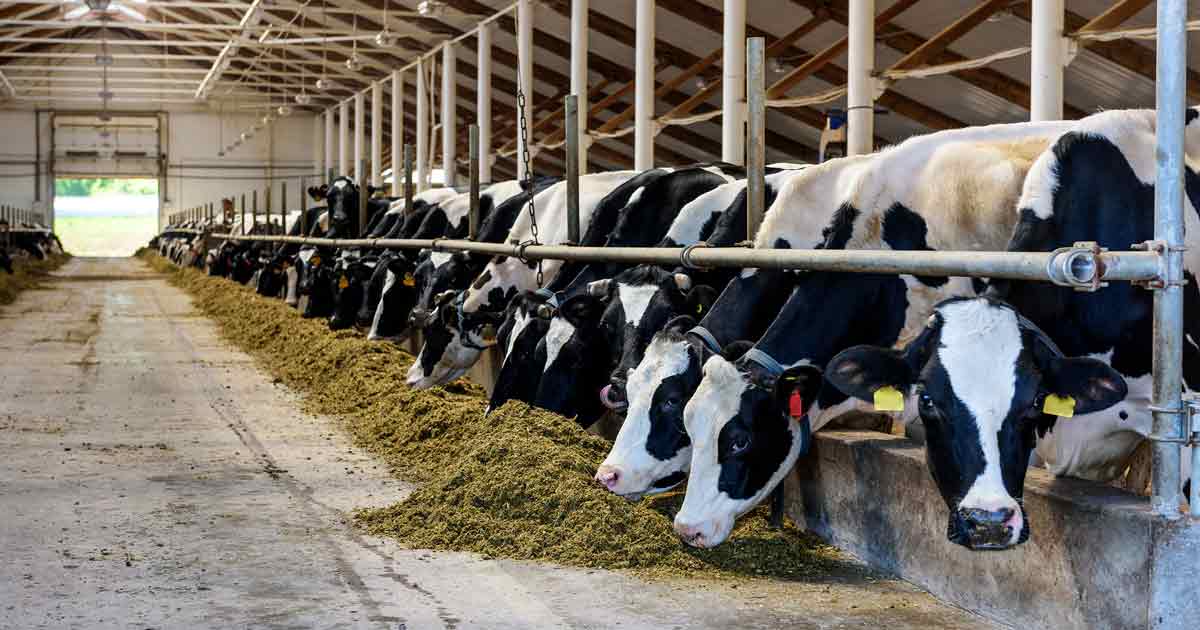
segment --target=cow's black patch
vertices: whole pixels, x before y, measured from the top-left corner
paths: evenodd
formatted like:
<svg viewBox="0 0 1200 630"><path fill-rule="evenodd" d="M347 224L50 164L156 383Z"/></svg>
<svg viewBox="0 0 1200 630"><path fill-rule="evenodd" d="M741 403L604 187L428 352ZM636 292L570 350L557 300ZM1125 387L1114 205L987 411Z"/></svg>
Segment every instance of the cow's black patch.
<svg viewBox="0 0 1200 630"><path fill-rule="evenodd" d="M884 213L882 224L882 240L895 250L935 251L927 243L928 226L921 216L902 204L897 202ZM922 283L931 287L940 287L948 282L948 277L932 276L914 276Z"/></svg>
<svg viewBox="0 0 1200 630"><path fill-rule="evenodd" d="M822 232L822 243L818 245L816 249L844 249L852 236L854 223L861 212L847 202L836 210L830 223Z"/></svg>
<svg viewBox="0 0 1200 630"><path fill-rule="evenodd" d="M688 355L686 368L681 373L665 378L654 391L649 413L650 427L646 445L647 452L657 460L666 461L674 457L683 449L690 446L691 442L683 423L683 411L702 379L702 360L706 353L700 346L676 333L670 341L686 345Z"/></svg>

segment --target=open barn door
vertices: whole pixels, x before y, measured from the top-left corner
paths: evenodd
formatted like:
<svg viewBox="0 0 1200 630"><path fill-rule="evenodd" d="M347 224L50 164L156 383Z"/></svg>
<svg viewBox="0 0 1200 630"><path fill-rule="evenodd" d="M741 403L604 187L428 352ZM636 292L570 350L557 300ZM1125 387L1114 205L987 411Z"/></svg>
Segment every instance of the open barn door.
<svg viewBox="0 0 1200 630"><path fill-rule="evenodd" d="M121 177L158 178L161 174L161 137L159 116L155 114L110 114L103 117L99 114L56 114L53 118L52 140L54 177Z"/></svg>

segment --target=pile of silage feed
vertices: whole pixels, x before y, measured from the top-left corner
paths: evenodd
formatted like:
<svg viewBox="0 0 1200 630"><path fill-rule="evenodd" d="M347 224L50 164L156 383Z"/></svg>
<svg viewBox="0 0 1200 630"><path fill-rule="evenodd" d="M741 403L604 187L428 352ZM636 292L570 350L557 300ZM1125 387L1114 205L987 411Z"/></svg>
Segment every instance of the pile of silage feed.
<svg viewBox="0 0 1200 630"><path fill-rule="evenodd" d="M4 271L0 271L0 305L13 303L21 291L40 285L50 273L63 265L72 257L68 254L55 254L41 260L33 260L26 258L13 258L13 269L14 273L10 274Z"/></svg>
<svg viewBox="0 0 1200 630"><path fill-rule="evenodd" d="M384 458L399 477L423 483L408 499L388 507L359 510L358 522L371 533L396 537L409 547L477 552L486 556L545 561L592 568L629 569L656 576L746 577L751 576L798 578L825 571L845 561L837 551L790 525L775 531L767 527L765 507L743 518L729 541L713 550L696 550L679 543L670 526L683 495L677 492L632 503L605 491L591 477L610 447L608 440L583 431L572 420L513 401L485 416L486 399L481 388L463 381L425 391L410 390L402 379L413 358L391 344L370 342L354 331L330 332L323 320L305 320L280 300L263 298L247 288L188 269L171 273L171 282L191 292L199 309L216 320L225 338L254 355L280 380L303 393L310 411L341 417L357 443ZM151 264L160 269L176 269L151 254Z"/></svg>

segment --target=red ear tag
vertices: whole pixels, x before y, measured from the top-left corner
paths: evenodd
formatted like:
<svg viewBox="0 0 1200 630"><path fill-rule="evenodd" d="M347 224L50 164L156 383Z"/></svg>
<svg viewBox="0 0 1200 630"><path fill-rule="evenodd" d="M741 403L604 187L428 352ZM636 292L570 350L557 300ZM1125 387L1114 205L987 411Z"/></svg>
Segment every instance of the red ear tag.
<svg viewBox="0 0 1200 630"><path fill-rule="evenodd" d="M799 389L793 389L789 397L788 404L790 418L800 419L804 414L804 405Z"/></svg>

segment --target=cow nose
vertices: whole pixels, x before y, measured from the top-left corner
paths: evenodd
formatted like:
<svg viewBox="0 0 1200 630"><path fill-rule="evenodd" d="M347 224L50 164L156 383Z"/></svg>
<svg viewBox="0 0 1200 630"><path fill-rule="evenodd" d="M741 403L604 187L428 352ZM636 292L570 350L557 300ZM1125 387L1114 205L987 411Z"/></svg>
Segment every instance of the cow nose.
<svg viewBox="0 0 1200 630"><path fill-rule="evenodd" d="M609 490L614 491L621 477L621 473L619 469L615 467L607 465L601 465L598 469L594 479Z"/></svg>
<svg viewBox="0 0 1200 630"><path fill-rule="evenodd" d="M965 526L967 535L973 548L1001 548L1010 546L1012 538L1012 522L1016 511L1010 507L1004 507L996 510L991 510L979 508L964 508L959 510L959 514Z"/></svg>
<svg viewBox="0 0 1200 630"><path fill-rule="evenodd" d="M705 536L702 530L699 526L676 522L674 525L674 530L679 538L688 545L695 547L705 547Z"/></svg>

